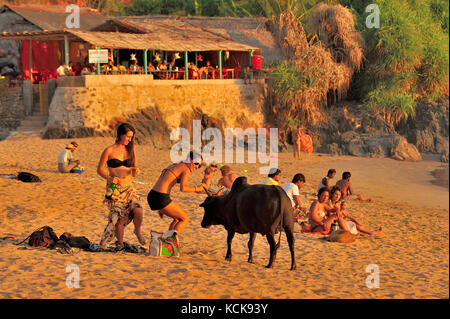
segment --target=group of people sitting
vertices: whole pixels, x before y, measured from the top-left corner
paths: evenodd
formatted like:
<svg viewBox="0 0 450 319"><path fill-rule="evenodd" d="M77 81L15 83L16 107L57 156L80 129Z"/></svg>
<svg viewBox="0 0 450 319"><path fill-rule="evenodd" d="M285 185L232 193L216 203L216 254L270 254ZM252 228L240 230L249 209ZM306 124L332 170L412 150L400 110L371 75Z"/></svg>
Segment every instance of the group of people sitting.
<svg viewBox="0 0 450 319"><path fill-rule="evenodd" d="M300 198L300 190L304 185L306 180L303 174L299 173L295 174L291 182L280 186L281 174L281 169L272 169L267 176L261 183L267 185L274 185L282 187L291 201L294 211L294 218L296 222L301 222L305 231L312 232L330 233L332 223L336 221L341 229L350 232L355 235L359 232L370 234L376 234L381 232L382 228L373 231L368 229L352 216L347 210L347 206L344 199L354 198L359 201L370 202L370 199L364 200L360 194L355 194L350 180L351 176L350 172L344 172L341 179L333 186L331 186L331 180L336 176L336 169L330 169L325 177L320 180L318 187L318 200L315 200L308 209L302 205Z"/></svg>

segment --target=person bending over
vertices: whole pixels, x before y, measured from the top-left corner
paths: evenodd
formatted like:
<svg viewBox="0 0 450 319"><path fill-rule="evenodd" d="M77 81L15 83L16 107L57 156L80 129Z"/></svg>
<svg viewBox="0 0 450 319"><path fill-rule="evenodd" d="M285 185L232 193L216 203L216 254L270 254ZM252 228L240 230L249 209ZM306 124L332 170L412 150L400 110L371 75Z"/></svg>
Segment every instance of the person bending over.
<svg viewBox="0 0 450 319"><path fill-rule="evenodd" d="M176 230L180 234L186 226L189 220L188 216L181 207L170 198L170 193L173 187L179 183L181 192L188 192L203 193L206 186L204 183L198 186L192 187L188 185L190 174L197 170L202 164L202 157L195 152L191 151L185 161L173 164L163 170L159 178L152 188L147 197L148 203L152 211L158 211L161 218L165 215L171 217L173 220L169 227L169 230Z"/></svg>

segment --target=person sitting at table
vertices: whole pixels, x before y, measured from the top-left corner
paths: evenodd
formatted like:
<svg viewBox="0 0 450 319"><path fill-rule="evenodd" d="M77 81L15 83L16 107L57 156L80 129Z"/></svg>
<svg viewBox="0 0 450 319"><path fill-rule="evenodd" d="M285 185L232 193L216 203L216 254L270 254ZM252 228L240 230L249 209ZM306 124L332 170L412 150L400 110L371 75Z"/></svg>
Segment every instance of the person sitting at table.
<svg viewBox="0 0 450 319"><path fill-rule="evenodd" d="M82 68L80 63L78 62L76 63L72 63L72 69L75 76L80 76L81 74Z"/></svg>
<svg viewBox="0 0 450 319"><path fill-rule="evenodd" d="M153 60L153 64L156 70L157 68L158 70L158 67L161 63L161 58L159 52L156 52L154 57Z"/></svg>
<svg viewBox="0 0 450 319"><path fill-rule="evenodd" d="M188 65L189 73L190 71L189 78L195 79L199 79L200 77L200 75L198 67L192 62L191 61Z"/></svg>
<svg viewBox="0 0 450 319"><path fill-rule="evenodd" d="M205 78L208 78L209 75L213 80L215 77L215 69L211 64L209 60L207 62L206 60L206 65L200 69L200 78L202 78L202 74L204 73L205 74Z"/></svg>
<svg viewBox="0 0 450 319"><path fill-rule="evenodd" d="M140 69L140 65L139 67L138 62L137 60L133 60L133 63L130 67L131 74L132 73L138 73Z"/></svg>
<svg viewBox="0 0 450 319"><path fill-rule="evenodd" d="M162 70L166 70L168 69L168 65L166 60L165 60L159 65L159 69Z"/></svg>
<svg viewBox="0 0 450 319"><path fill-rule="evenodd" d="M242 75L244 80L244 84L247 84L247 80L248 80L248 84L251 84L251 80L253 77L251 67L247 65L243 70Z"/></svg>
<svg viewBox="0 0 450 319"><path fill-rule="evenodd" d="M85 67L84 67L81 72L81 75L88 75L93 74L90 69L91 68Z"/></svg>

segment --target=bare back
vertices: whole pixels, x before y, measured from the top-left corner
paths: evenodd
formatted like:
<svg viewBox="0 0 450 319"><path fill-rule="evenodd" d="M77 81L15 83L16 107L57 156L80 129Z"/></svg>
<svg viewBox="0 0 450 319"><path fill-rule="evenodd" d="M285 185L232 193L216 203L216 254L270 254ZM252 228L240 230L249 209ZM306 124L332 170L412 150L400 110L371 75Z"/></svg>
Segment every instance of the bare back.
<svg viewBox="0 0 450 319"><path fill-rule="evenodd" d="M351 195L351 190L352 190L350 181L345 180L339 180L336 184L341 190L342 196L341 198L343 199L347 197L349 195Z"/></svg>
<svg viewBox="0 0 450 319"><path fill-rule="evenodd" d="M182 162L175 164L173 164L163 170L158 180L155 184L152 189L158 192L167 194L170 193L172 188L178 183L180 184L180 188L187 183L187 179L191 172L187 165Z"/></svg>

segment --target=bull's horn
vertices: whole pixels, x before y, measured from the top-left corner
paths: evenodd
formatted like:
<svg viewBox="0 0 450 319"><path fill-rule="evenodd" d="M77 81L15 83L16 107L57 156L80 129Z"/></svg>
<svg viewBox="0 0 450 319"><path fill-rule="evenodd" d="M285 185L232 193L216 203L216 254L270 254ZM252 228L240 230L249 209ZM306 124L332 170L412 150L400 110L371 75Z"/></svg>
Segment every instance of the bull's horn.
<svg viewBox="0 0 450 319"><path fill-rule="evenodd" d="M203 188L207 194L208 196L212 196L212 194L209 190L205 189L207 188L203 186Z"/></svg>

